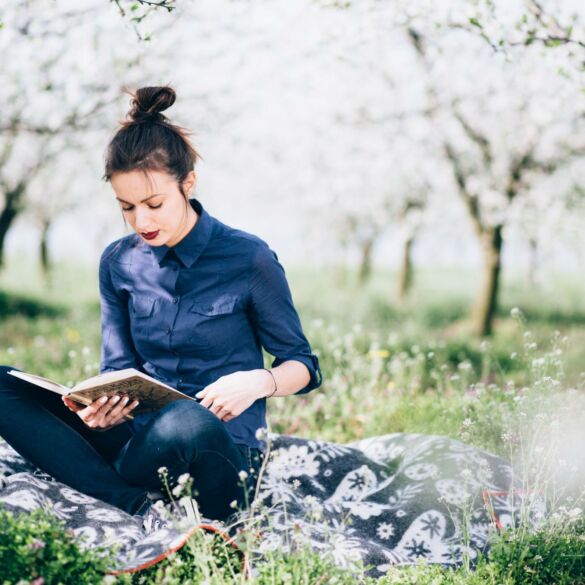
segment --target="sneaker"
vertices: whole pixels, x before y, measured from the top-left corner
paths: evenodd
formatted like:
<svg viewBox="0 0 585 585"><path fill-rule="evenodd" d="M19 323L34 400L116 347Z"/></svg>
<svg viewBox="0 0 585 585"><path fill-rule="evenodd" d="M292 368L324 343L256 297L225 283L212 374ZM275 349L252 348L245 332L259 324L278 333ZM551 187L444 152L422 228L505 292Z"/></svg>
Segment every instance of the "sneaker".
<svg viewBox="0 0 585 585"><path fill-rule="evenodd" d="M147 510L141 515L143 519L142 522L142 528L147 535L162 529L167 529L171 527L167 515L159 507L154 505L159 503L157 501L149 506Z"/></svg>
<svg viewBox="0 0 585 585"><path fill-rule="evenodd" d="M142 524L143 529L148 535L162 529L171 529L188 530L193 527L198 525L203 519L199 516L198 507L196 500L188 496L184 496L177 501L167 503L163 500L157 500L152 503L142 515L143 519Z"/></svg>

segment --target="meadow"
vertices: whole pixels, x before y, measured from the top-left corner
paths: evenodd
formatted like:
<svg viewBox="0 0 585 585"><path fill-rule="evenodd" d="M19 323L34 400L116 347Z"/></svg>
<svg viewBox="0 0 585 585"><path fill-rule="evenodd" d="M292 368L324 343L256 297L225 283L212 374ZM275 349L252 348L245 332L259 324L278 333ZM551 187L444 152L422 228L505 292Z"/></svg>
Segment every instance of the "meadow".
<svg viewBox="0 0 585 585"><path fill-rule="evenodd" d="M514 461L532 481L550 489L551 514L537 531L518 529L494 535L491 556L472 570L467 565L455 571L426 566L392 569L380 584L572 584L585 583L585 522L582 515L585 466L578 442L585 439L585 359L585 297L582 283L564 274L551 275L537 286L514 274L505 274L495 336L483 340L471 337L467 320L477 275L448 270L418 272L411 298L401 306L393 300L394 274L377 270L368 284L358 287L355 274L346 269L287 271L306 335L320 359L324 378L322 387L306 396L272 400L269 404L270 431L342 443L400 431L451 436ZM11 263L2 276L0 292L0 362L71 384L98 372L100 339L96 273L83 266L56 265L51 287L38 276L35 268L24 260ZM100 560L92 565L59 531L50 518L2 522L0 540L0 564L10 562L23 585L51 572L45 583L231 583L243 580L238 563L215 538L200 533L177 555L138 575L102 578ZM330 559L309 550L300 543L294 555L271 553L258 565L254 583L356 583L358 572L337 568ZM15 556L11 543L30 541L42 532L55 546L42 559L22 545ZM79 560L79 571L75 574L73 557Z"/></svg>

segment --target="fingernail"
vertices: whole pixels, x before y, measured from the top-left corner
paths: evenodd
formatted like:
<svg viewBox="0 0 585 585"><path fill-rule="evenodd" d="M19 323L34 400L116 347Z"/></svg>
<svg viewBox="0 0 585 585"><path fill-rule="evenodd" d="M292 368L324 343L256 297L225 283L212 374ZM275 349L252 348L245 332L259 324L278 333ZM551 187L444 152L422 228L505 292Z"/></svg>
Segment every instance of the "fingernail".
<svg viewBox="0 0 585 585"><path fill-rule="evenodd" d="M133 401L135 402L131 405L133 408L136 407L139 403L139 401Z"/></svg>
<svg viewBox="0 0 585 585"><path fill-rule="evenodd" d="M104 396L99 399L99 402L103 404L104 403L108 400L109 397L108 396Z"/></svg>
<svg viewBox="0 0 585 585"><path fill-rule="evenodd" d="M120 397L119 396L115 396L112 401L113 404L117 403L120 399Z"/></svg>
<svg viewBox="0 0 585 585"><path fill-rule="evenodd" d="M126 397L124 400L124 404L128 403L129 399L129 397Z"/></svg>

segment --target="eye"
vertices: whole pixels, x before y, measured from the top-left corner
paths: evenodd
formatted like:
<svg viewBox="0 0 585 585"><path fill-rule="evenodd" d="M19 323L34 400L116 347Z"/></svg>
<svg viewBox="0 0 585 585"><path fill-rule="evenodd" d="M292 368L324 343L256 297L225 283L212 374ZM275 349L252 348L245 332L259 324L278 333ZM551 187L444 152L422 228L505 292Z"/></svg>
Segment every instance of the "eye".
<svg viewBox="0 0 585 585"><path fill-rule="evenodd" d="M125 211L130 211L134 209L134 206L129 206L131 207L122 207L122 210ZM147 206L151 209L157 209L162 207L162 203L156 206Z"/></svg>

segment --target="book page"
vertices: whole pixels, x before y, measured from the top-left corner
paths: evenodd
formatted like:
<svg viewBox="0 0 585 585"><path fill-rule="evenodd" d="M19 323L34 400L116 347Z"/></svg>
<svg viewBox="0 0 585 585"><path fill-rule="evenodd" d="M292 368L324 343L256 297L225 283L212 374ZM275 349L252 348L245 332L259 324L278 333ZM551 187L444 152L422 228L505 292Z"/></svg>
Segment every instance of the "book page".
<svg viewBox="0 0 585 585"><path fill-rule="evenodd" d="M133 377L139 377L146 381L150 382L154 384L168 388L170 390L176 391L176 390L160 381L134 368L126 368L126 369L108 372L86 379L73 386L72 391L84 390L94 388L112 383L121 380Z"/></svg>
<svg viewBox="0 0 585 585"><path fill-rule="evenodd" d="M130 398L129 403L134 400L138 400L139 404L132 412L136 414L158 411L171 402L180 399L197 401L195 399L149 377L153 382L138 375L133 376L104 383L104 379L100 381L100 385L71 392L71 397L78 396L94 401L105 395L124 394Z"/></svg>
<svg viewBox="0 0 585 585"><path fill-rule="evenodd" d="M70 390L67 386L62 385L49 379L33 374L22 372L15 370L11 370L7 373L38 386L56 393L63 395L69 394Z"/></svg>

